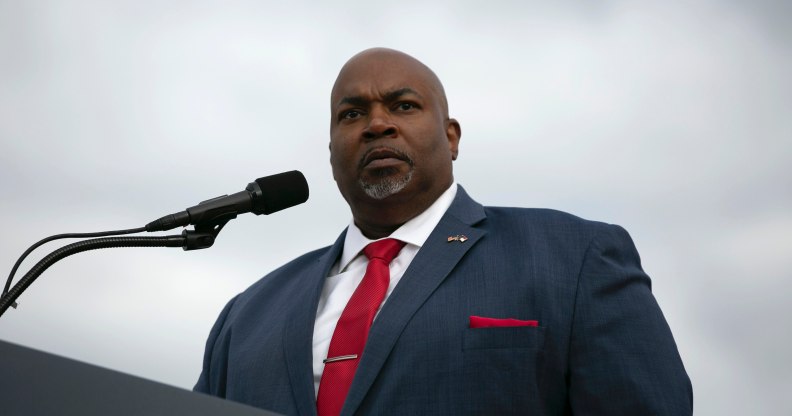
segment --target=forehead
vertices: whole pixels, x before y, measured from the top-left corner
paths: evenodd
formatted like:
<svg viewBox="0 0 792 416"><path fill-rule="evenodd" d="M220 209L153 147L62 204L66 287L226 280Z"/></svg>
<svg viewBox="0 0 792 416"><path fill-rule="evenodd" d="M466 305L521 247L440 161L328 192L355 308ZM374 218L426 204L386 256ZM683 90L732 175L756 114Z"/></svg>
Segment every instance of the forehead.
<svg viewBox="0 0 792 416"><path fill-rule="evenodd" d="M395 57L369 57L356 59L349 62L343 67L335 83L331 96L331 105L335 108L344 98L357 97L375 98L391 92L407 88L428 99L434 98L438 94L433 75L425 66L413 60L397 56Z"/></svg>

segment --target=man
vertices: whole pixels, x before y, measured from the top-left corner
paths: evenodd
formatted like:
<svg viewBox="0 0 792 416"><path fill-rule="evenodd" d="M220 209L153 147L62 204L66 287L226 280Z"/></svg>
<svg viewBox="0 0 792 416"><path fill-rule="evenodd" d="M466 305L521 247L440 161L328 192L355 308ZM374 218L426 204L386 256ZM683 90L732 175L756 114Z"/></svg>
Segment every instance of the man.
<svg viewBox="0 0 792 416"><path fill-rule="evenodd" d="M655 300L633 244L624 229L549 210L484 207L472 200L453 180L452 163L457 157L461 130L458 122L450 117L443 87L431 69L406 54L388 49L370 49L357 54L342 67L331 94L330 162L339 190L351 208L353 221L333 245L307 254L279 268L233 299L223 310L208 339L203 369L196 390L286 414L500 415L511 414L564 415L683 415L692 413L692 390L671 334ZM371 256L371 248L386 241L395 258Z"/></svg>

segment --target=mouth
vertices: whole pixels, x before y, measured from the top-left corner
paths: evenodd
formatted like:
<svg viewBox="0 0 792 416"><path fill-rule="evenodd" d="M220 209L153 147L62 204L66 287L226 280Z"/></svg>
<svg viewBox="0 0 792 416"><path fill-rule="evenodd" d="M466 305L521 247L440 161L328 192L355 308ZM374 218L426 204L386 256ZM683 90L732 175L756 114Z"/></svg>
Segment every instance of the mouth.
<svg viewBox="0 0 792 416"><path fill-rule="evenodd" d="M413 165L413 161L404 153L393 148L385 147L377 147L366 152L359 162L359 169L376 169L393 168L400 164L405 163L411 166Z"/></svg>

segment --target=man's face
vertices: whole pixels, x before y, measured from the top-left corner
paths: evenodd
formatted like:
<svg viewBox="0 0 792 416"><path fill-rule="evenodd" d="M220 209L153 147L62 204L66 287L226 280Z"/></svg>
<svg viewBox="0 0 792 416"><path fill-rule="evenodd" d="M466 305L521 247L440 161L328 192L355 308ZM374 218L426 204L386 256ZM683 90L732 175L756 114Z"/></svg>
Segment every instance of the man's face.
<svg viewBox="0 0 792 416"><path fill-rule="evenodd" d="M355 212L355 204L394 200L404 201L422 193L427 193L436 199L452 182L452 160L456 159L459 136L459 125L448 118L441 87L434 76L424 67L408 57L395 55L358 57L345 66L335 84L331 99L331 138L330 142L331 162L334 177L342 194Z"/></svg>

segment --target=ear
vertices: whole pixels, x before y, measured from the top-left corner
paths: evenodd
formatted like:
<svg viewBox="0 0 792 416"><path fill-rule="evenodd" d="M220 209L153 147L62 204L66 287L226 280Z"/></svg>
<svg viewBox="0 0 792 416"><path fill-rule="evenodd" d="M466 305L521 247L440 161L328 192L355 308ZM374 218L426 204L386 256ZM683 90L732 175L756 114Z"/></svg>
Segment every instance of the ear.
<svg viewBox="0 0 792 416"><path fill-rule="evenodd" d="M449 118L446 124L446 134L449 144L449 149L451 153L452 160L456 160L458 156L458 150L459 142L461 138L461 127L458 121L453 118Z"/></svg>

